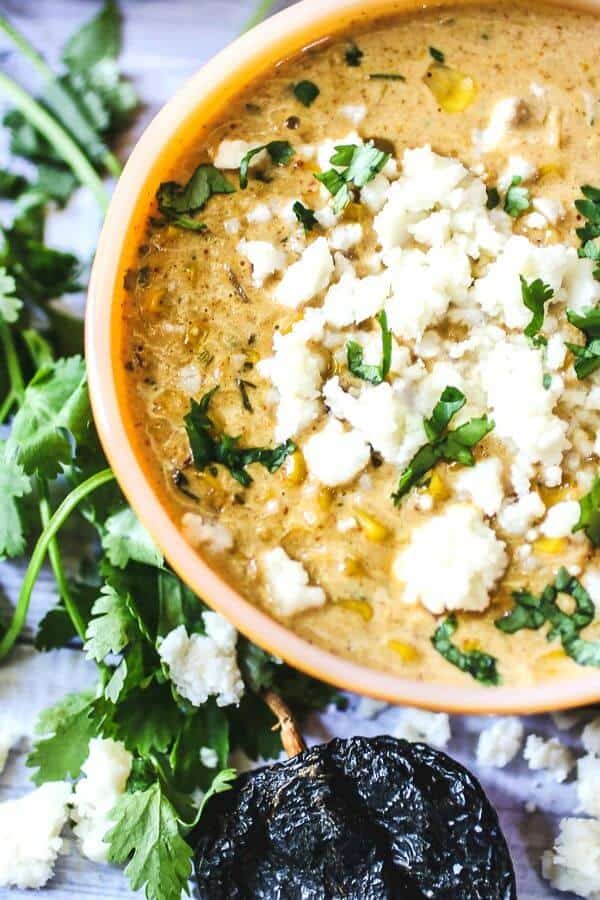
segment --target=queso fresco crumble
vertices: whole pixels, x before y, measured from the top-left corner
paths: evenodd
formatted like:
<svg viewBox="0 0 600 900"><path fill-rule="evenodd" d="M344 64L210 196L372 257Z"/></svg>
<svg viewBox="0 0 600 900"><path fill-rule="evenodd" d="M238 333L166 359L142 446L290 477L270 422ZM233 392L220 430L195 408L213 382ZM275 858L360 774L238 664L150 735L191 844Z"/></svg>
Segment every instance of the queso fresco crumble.
<svg viewBox="0 0 600 900"><path fill-rule="evenodd" d="M142 245L125 278L123 355L132 415L160 492L189 542L242 593L310 641L353 660L406 676L451 683L474 678L484 684L525 684L559 676L583 677L600 663L600 475L600 108L597 17L554 9L511 6L432 11L388 21L336 38L287 62L247 90L195 139L160 184Z"/></svg>

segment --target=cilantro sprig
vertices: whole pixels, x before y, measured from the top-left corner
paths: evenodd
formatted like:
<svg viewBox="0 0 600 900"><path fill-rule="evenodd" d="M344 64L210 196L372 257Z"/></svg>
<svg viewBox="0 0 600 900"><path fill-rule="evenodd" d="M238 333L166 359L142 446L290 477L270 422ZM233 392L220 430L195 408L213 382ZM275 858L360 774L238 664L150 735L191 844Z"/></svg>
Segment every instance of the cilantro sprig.
<svg viewBox="0 0 600 900"><path fill-rule="evenodd" d="M579 502L580 506L580 514L579 519L573 530L575 532L583 530L591 542L594 547L600 547L600 475L596 475L589 492L582 497Z"/></svg>
<svg viewBox="0 0 600 900"><path fill-rule="evenodd" d="M431 642L434 648L451 664L470 675L476 680L485 685L496 686L500 684L501 680L497 667L497 660L489 654L479 650L463 651L451 640L459 625L456 618L453 614L447 618L436 630L431 638Z"/></svg>
<svg viewBox="0 0 600 900"><path fill-rule="evenodd" d="M207 226L190 216L203 209L211 196L219 194L227 194L235 192L235 188L223 174L211 164L201 164L196 169L186 184L182 185L173 181L165 182L160 185L157 192L157 202L160 212L173 224L181 228L194 231L203 231Z"/></svg>
<svg viewBox="0 0 600 900"><path fill-rule="evenodd" d="M266 144L255 147L248 151L243 157L240 164L239 175L239 184L241 189L246 189L248 182L248 171L251 160L262 151L266 151L274 165L281 166L287 165L291 160L294 154L294 150L289 142L284 140L274 140Z"/></svg>
<svg viewBox="0 0 600 900"><path fill-rule="evenodd" d="M578 379L582 380L590 375L600 367L600 305L594 308L590 308L580 313L567 309L567 318L570 323L581 331L585 338L585 344L578 344L571 342L566 342L566 346L575 356L574 368Z"/></svg>
<svg viewBox="0 0 600 900"><path fill-rule="evenodd" d="M383 309L376 317L381 329L382 357L379 365L368 365L363 362L363 348L358 342L350 340L346 346L348 368L353 375L372 384L377 385L383 382L390 371L392 350L392 335L388 326L386 313Z"/></svg>
<svg viewBox="0 0 600 900"><path fill-rule="evenodd" d="M517 218L530 207L530 197L529 190L521 184L523 180L522 176L516 175L512 179L505 196L504 209L507 214L513 218Z"/></svg>
<svg viewBox="0 0 600 900"><path fill-rule="evenodd" d="M520 274L521 293L523 302L526 308L532 312L532 316L531 320L524 330L524 334L531 339L538 334L543 325L545 312L545 304L549 302L554 296L554 290L548 285L538 278L529 282Z"/></svg>
<svg viewBox="0 0 600 900"><path fill-rule="evenodd" d="M305 206L299 201L295 201L292 208L294 214L299 223L303 226L305 233L312 231L318 224L318 222L313 209Z"/></svg>
<svg viewBox="0 0 600 900"><path fill-rule="evenodd" d="M320 93L318 86L313 82L309 80L301 80L301 81L293 85L293 92L295 97L306 107L311 106Z"/></svg>
<svg viewBox="0 0 600 900"><path fill-rule="evenodd" d="M578 251L580 257L590 259L598 264L594 270L594 277L600 281L600 244L598 240L600 236L600 189L589 185L585 185L580 188L584 199L576 199L575 204L578 211L586 221L585 225L577 229L577 235L581 241L581 246Z"/></svg>
<svg viewBox="0 0 600 900"><path fill-rule="evenodd" d="M286 457L296 450L295 444L290 440L273 448L239 447L239 436L231 436L219 431L208 413L210 402L218 387L215 387L204 395L199 402L192 400L190 411L184 418L186 430L190 444L194 465L200 470L215 464L223 465L242 486L247 487L252 483L252 478L246 470L249 464L258 463L272 473L281 467Z"/></svg>
<svg viewBox="0 0 600 900"><path fill-rule="evenodd" d="M466 466L472 466L476 463L471 449L496 427L494 422L485 415L471 419L456 429L448 430L453 416L466 404L466 397L457 387L446 386L434 408L431 417L423 421L425 433L430 440L418 450L401 476L396 491L391 495L395 505L399 505L403 497L440 461L457 462Z"/></svg>
<svg viewBox="0 0 600 900"><path fill-rule="evenodd" d="M546 586L541 595L537 597L528 591L513 591L514 608L508 613L495 621L496 628L509 635L523 629L538 630L546 624L550 626L546 636L548 641L560 640L565 653L577 663L584 666L600 667L600 641L590 641L581 637L581 631L593 621L595 616L595 607L588 593L576 577L570 575L566 568L560 567L554 582ZM557 600L562 593L568 595L573 599L576 608L571 612L564 612Z"/></svg>
<svg viewBox="0 0 600 900"><path fill-rule="evenodd" d="M353 197L353 188L361 188L375 177L382 169L390 157L390 153L377 149L372 140L362 145L351 144L335 146L334 152L330 159L331 164L341 169L333 168L329 170L315 174L315 178L322 183L333 197L333 209L336 214L341 212L351 201Z"/></svg>

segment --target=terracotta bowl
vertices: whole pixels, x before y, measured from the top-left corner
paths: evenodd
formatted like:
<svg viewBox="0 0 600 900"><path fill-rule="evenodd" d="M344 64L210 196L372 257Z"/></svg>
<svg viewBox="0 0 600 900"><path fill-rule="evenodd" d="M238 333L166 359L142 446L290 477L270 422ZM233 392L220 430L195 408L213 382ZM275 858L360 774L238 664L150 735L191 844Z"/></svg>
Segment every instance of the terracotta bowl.
<svg viewBox="0 0 600 900"><path fill-rule="evenodd" d="M135 148L117 185L101 234L90 284L86 323L86 351L93 412L102 443L124 493L175 571L194 591L253 641L303 671L348 690L397 703L455 712L534 712L580 705L600 700L600 673L590 670L588 677L544 683L536 686L489 688L470 684L445 688L443 684L416 681L355 664L309 644L242 597L217 574L185 540L165 508L151 478L149 460L134 431L127 408L120 352L122 334L121 305L123 294L123 278L143 234L148 201L181 151L249 81L271 70L275 63L350 25L359 27L378 15L451 4L446 0L425 4L412 0L304 0L264 22L231 44L193 76L152 121ZM600 12L600 0L572 0L571 4L550 0L556 4Z"/></svg>

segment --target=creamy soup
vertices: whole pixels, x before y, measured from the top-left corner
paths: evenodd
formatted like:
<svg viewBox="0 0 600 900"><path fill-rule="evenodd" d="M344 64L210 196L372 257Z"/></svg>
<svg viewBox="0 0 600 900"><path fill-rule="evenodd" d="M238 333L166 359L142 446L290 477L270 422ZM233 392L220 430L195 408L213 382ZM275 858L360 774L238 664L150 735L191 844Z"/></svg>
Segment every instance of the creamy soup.
<svg viewBox="0 0 600 900"><path fill-rule="evenodd" d="M600 660L598 539L600 379L598 347L600 192L600 17L555 9L512 5L431 11L379 22L312 47L251 85L196 137L168 173L148 216L147 232L125 280L123 357L131 412L162 497L188 540L242 594L310 642L351 660L399 675L453 685L475 678L485 684L527 684L561 676L584 677Z"/></svg>

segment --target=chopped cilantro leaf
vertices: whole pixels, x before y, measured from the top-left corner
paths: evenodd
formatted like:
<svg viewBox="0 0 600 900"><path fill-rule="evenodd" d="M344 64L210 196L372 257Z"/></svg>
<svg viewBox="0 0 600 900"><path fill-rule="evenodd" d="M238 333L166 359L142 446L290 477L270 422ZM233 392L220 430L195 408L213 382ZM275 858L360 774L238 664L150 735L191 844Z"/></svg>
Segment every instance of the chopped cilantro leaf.
<svg viewBox="0 0 600 900"><path fill-rule="evenodd" d="M429 46L429 52L431 57L437 62L443 64L445 63L445 54L441 51L433 46Z"/></svg>
<svg viewBox="0 0 600 900"><path fill-rule="evenodd" d="M500 196L497 188L493 186L487 186L486 189L487 198L486 203L486 209L491 210L498 207L500 203Z"/></svg>
<svg viewBox="0 0 600 900"><path fill-rule="evenodd" d="M229 470L233 478L246 487L253 481L245 468L252 463L259 463L272 473L282 465L286 457L295 451L296 445L290 440L273 448L242 448L238 446L239 437L233 437L223 433L219 433L214 423L208 416L209 404L217 388L213 388L198 402L192 400L190 412L184 418L185 425L195 466L201 470L212 464L221 464Z"/></svg>
<svg viewBox="0 0 600 900"><path fill-rule="evenodd" d="M318 225L314 210L303 205L300 201L296 201L292 207L294 214L304 229L305 233L311 231L314 227Z"/></svg>
<svg viewBox="0 0 600 900"><path fill-rule="evenodd" d="M0 197L4 199L15 199L27 188L27 181L23 176L4 169L0 169Z"/></svg>
<svg viewBox="0 0 600 900"><path fill-rule="evenodd" d="M533 281L528 283L524 277L520 274L521 291L522 299L524 304L532 313L532 319L525 329L524 332L526 336L532 338L540 331L544 321L545 304L554 297L554 290L548 285L538 278Z"/></svg>
<svg viewBox="0 0 600 900"><path fill-rule="evenodd" d="M210 197L217 194L228 194L234 192L235 188L221 172L210 164L201 164L196 169L186 184L182 185L174 181L164 182L159 186L157 193L157 201L160 212L173 224L189 230L204 230L205 225L191 218L190 214L203 209Z"/></svg>
<svg viewBox="0 0 600 900"><path fill-rule="evenodd" d="M516 175L512 179L505 197L504 209L507 214L514 218L517 218L530 207L530 196L527 188L521 186L522 180L522 176Z"/></svg>
<svg viewBox="0 0 600 900"><path fill-rule="evenodd" d="M471 449L494 428L494 422L485 415L471 419L452 431L448 430L451 419L464 405L466 401L464 394L457 388L448 385L444 390L429 419L424 419L424 429L429 442L420 448L400 477L397 489L391 496L396 506L402 499L439 461L458 462L463 465L472 466L476 463Z"/></svg>
<svg viewBox="0 0 600 900"><path fill-rule="evenodd" d="M321 182L333 196L333 209L335 213L340 213L352 200L351 187L361 188L378 174L388 161L390 154L376 148L372 140L362 145L337 145L329 161L335 166L343 167L341 173L334 168L314 175Z"/></svg>
<svg viewBox="0 0 600 900"><path fill-rule="evenodd" d="M391 363L392 343L392 335L388 327L386 314L383 310L376 316L381 329L382 349L382 359L380 365L367 365L363 363L363 348L357 341L349 341L346 346L348 367L351 373L357 377L376 385L383 382L389 371Z"/></svg>
<svg viewBox="0 0 600 900"><path fill-rule="evenodd" d="M549 390L552 384L552 375L549 373L544 373L542 381L543 386L545 390Z"/></svg>
<svg viewBox="0 0 600 900"><path fill-rule="evenodd" d="M111 585L104 585L101 592L92 609L92 618L87 628L85 648L88 659L93 659L100 663L110 653L119 654L129 642L130 638L132 618L125 599Z"/></svg>
<svg viewBox="0 0 600 900"><path fill-rule="evenodd" d="M313 82L309 80L303 80L293 85L293 91L294 95L305 107L309 107L316 99L320 92L318 86Z"/></svg>
<svg viewBox="0 0 600 900"><path fill-rule="evenodd" d="M501 684L501 679L497 669L497 660L492 656L479 650L462 651L451 640L458 626L456 616L450 616L438 627L431 638L432 645L447 661L483 684L490 686Z"/></svg>
<svg viewBox="0 0 600 900"><path fill-rule="evenodd" d="M574 326L583 332L587 342L583 345L570 342L565 344L576 357L574 366L578 379L584 379L600 367L600 305L594 308L590 308L579 314L572 310L567 310L567 319Z"/></svg>
<svg viewBox="0 0 600 900"><path fill-rule="evenodd" d="M526 591L513 592L514 608L506 615L496 620L495 624L498 629L508 634L512 634L522 629L540 629L545 623L550 626L546 636L548 641L559 639L566 654L580 665L600 667L600 641L591 641L581 638L580 632L595 619L595 607L588 593L576 577L570 575L565 568L561 567L558 572L554 583L547 585L539 598ZM573 598L575 605L574 611L566 613L557 602L559 594L567 594Z"/></svg>
<svg viewBox="0 0 600 900"><path fill-rule="evenodd" d="M25 546L25 539L18 500L31 491L30 482L21 465L17 462L15 450L10 450L5 442L0 441L0 560L21 554Z"/></svg>
<svg viewBox="0 0 600 900"><path fill-rule="evenodd" d="M600 475L596 475L591 488L589 492L580 499L580 518L572 531L576 532L583 529L594 547L600 547Z"/></svg>
<svg viewBox="0 0 600 900"><path fill-rule="evenodd" d="M589 185L585 185L580 188L585 199L579 199L574 202L579 213L587 220L585 225L577 229L576 232L582 243L578 251L580 257L589 259L598 264L593 272L595 278L600 281L600 244L598 240L600 236L600 188L595 188Z"/></svg>
<svg viewBox="0 0 600 900"><path fill-rule="evenodd" d="M396 81L405 82L407 78L401 74L397 73L370 73L368 77L372 80L379 80Z"/></svg>
<svg viewBox="0 0 600 900"><path fill-rule="evenodd" d="M0 267L0 318L9 323L14 323L17 319L23 302L15 296L16 283L13 277L9 275L4 267Z"/></svg>
<svg viewBox="0 0 600 900"><path fill-rule="evenodd" d="M157 567L161 567L163 563L163 557L145 528L129 506L113 514L106 519L103 530L102 543L111 565L124 569L130 561L134 561Z"/></svg>
<svg viewBox="0 0 600 900"><path fill-rule="evenodd" d="M37 769L31 779L38 785L48 781L54 781L77 777L88 754L88 741L98 733L98 723L94 715L93 702L88 694L71 694L46 711L40 718L38 730L43 736L36 741L27 759L27 766Z"/></svg>
<svg viewBox="0 0 600 900"><path fill-rule="evenodd" d="M294 154L294 150L288 141L276 140L263 145L253 148L246 153L241 161L239 173L239 180L240 188L246 189L248 181L248 172L249 164L253 157L265 149L274 164L280 166L284 166L289 163Z"/></svg>
<svg viewBox="0 0 600 900"><path fill-rule="evenodd" d="M347 47L344 56L346 64L351 67L357 67L361 65L361 61L364 56L363 52L353 40Z"/></svg>

